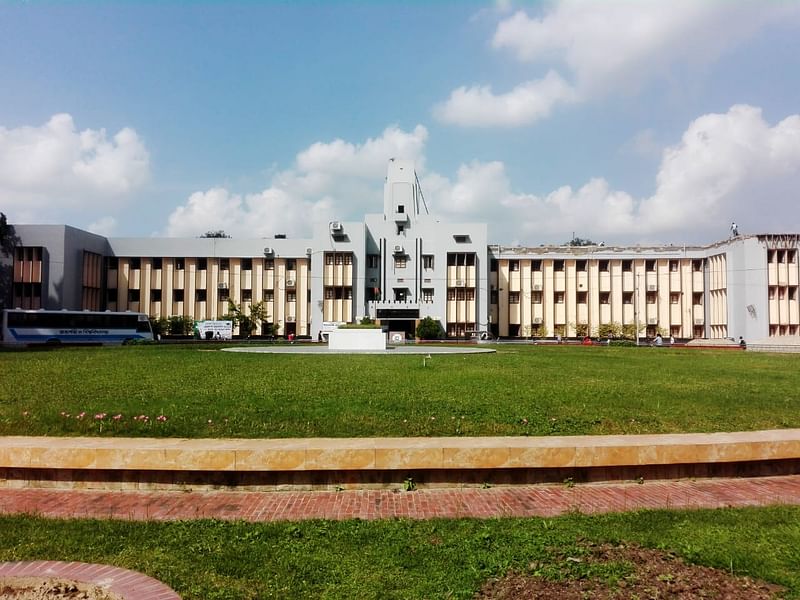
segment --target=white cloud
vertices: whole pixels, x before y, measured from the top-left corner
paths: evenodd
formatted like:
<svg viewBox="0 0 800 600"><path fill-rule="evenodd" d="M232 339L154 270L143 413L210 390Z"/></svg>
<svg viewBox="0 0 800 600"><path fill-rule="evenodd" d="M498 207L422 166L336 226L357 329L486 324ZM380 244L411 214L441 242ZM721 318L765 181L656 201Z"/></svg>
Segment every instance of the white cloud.
<svg viewBox="0 0 800 600"><path fill-rule="evenodd" d="M702 63L713 61L722 53L752 35L766 24L800 17L800 6L794 3L743 1L733 3L721 0L698 1L694 0L608 0L589 2L578 0L561 0L540 18L531 18L521 10L499 23L492 41L493 47L509 49L519 60L528 62L557 61L566 65L582 91L599 89L608 90L621 83L638 83L646 78L663 76L665 69L675 62Z"/></svg>
<svg viewBox="0 0 800 600"><path fill-rule="evenodd" d="M116 229L117 222L115 218L110 216L106 216L98 219L87 226L87 230L98 235L105 236L107 237L113 235Z"/></svg>
<svg viewBox="0 0 800 600"><path fill-rule="evenodd" d="M434 115L442 122L463 126L483 127L496 126L514 126L531 123L548 116L557 103L568 102L576 99L575 90L554 71L550 71L543 79L524 83L505 94L494 94L489 86L460 87L453 91L448 100L434 108Z"/></svg>
<svg viewBox="0 0 800 600"><path fill-rule="evenodd" d="M109 139L104 129L77 131L72 117L68 114L57 114L41 127L26 126L8 129L0 127L0 201L10 218L18 222L34 220L41 222L50 219L58 219L74 211L121 201L126 194L145 183L149 177L149 154L144 144L132 128L124 128Z"/></svg>
<svg viewBox="0 0 800 600"><path fill-rule="evenodd" d="M364 212L381 211L382 183L389 158L398 157L414 160L419 171L424 168L424 149L428 134L426 127L418 125L409 133L396 126L387 127L379 137L355 144L339 139L329 142L317 142L297 154L293 168L275 173L268 188L259 192L241 195L220 187L193 193L184 205L178 207L170 214L165 232L170 236L197 236L208 230L224 229L227 233L236 237L268 236L283 232L293 237L309 236L312 223L333 219L361 218Z"/></svg>
<svg viewBox="0 0 800 600"><path fill-rule="evenodd" d="M742 233L773 231L797 231L800 227L797 205L797 191L800 187L800 115L793 115L772 126L764 120L761 110L753 106L737 105L724 114L704 114L689 125L679 144L666 149L663 153L653 195L638 199L624 191L614 190L604 178L595 178L578 188L563 186L543 196L514 192L502 162L476 163L461 166L454 181L433 173L422 180L423 186L436 212L457 220L487 220L490 224L490 239L505 242L516 238L526 243L565 242L574 231L580 236L613 242L656 241L690 241L705 242L724 237L730 220L736 220Z"/></svg>
<svg viewBox="0 0 800 600"><path fill-rule="evenodd" d="M508 93L496 95L488 85L462 86L452 91L448 100L434 107L434 115L443 122L465 127L507 126L530 124L548 116L561 104L579 102L617 92L635 90L650 80L667 78L676 64L695 70L711 63L767 25L792 20L800 23L800 3L747 0L732 2L721 0L592 0L562 0L546 4L543 14L532 17L520 9L499 22L491 41L493 48L510 51L517 60L550 69L546 77L521 84Z"/></svg>

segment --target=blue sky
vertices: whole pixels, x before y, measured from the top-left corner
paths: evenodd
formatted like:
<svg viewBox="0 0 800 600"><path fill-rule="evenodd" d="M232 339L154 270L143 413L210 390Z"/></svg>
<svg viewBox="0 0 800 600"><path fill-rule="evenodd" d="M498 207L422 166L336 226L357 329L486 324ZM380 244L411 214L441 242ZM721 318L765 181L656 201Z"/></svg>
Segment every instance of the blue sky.
<svg viewBox="0 0 800 600"><path fill-rule="evenodd" d="M380 212L386 161L393 156L414 159L430 208L447 220L488 221L492 243L559 243L575 235L608 243L707 243L725 237L732 219L743 233L800 230L800 1L595 0L562 2L347 2L53 3L0 1L0 209L14 222L60 222L115 236L194 236L221 227L236 237L306 236L313 221L360 219L365 212Z"/></svg>

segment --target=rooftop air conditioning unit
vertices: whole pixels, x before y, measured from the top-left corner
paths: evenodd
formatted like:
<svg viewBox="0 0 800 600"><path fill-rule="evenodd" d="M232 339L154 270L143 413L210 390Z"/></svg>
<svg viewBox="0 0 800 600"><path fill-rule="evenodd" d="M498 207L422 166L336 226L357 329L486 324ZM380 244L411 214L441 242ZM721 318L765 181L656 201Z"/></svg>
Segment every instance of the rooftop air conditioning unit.
<svg viewBox="0 0 800 600"><path fill-rule="evenodd" d="M458 287L463 287L465 284L464 280L456 280L454 284Z"/></svg>
<svg viewBox="0 0 800 600"><path fill-rule="evenodd" d="M653 284L649 284L647 287L647 291L657 291L657 285Z"/></svg>
<svg viewBox="0 0 800 600"><path fill-rule="evenodd" d="M219 283L218 284L218 289L228 289L228 284L223 282Z"/></svg>
<svg viewBox="0 0 800 600"><path fill-rule="evenodd" d="M697 325L702 325L704 324L704 320L701 318L698 318L694 319L694 324Z"/></svg>
<svg viewBox="0 0 800 600"><path fill-rule="evenodd" d="M330 224L330 231L336 233L341 232L343 229L342 223L337 221L332 221Z"/></svg>
<svg viewBox="0 0 800 600"><path fill-rule="evenodd" d="M649 318L648 321L648 325L657 325L658 323L658 319L656 318Z"/></svg>
<svg viewBox="0 0 800 600"><path fill-rule="evenodd" d="M404 251L404 249L402 245L395 245L394 248L394 253L397 254L402 254Z"/></svg>
<svg viewBox="0 0 800 600"><path fill-rule="evenodd" d="M313 249L312 247L308 247L305 249L305 253L308 255L310 255L313 253Z"/></svg>
<svg viewBox="0 0 800 600"><path fill-rule="evenodd" d="M267 256L272 256L274 253L274 249L270 247L265 247L263 250L264 255Z"/></svg>
<svg viewBox="0 0 800 600"><path fill-rule="evenodd" d="M533 290L536 291L541 291L542 287L541 284L534 284L533 286Z"/></svg>
<svg viewBox="0 0 800 600"><path fill-rule="evenodd" d="M286 280L286 286L292 288L290 287L295 287L295 281L291 279L287 279L289 280Z"/></svg>
<svg viewBox="0 0 800 600"><path fill-rule="evenodd" d="M286 317L286 322L290 322L290 323L295 321L295 317L290 315Z"/></svg>
<svg viewBox="0 0 800 600"><path fill-rule="evenodd" d="M542 318L540 317L534 317L533 320L533 324L541 324L542 322Z"/></svg>

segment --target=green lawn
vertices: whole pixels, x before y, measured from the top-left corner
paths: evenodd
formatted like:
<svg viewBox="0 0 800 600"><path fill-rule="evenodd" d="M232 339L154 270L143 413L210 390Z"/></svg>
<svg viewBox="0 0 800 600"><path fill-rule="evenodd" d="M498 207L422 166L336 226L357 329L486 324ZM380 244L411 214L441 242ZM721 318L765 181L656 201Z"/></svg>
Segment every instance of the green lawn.
<svg viewBox="0 0 800 600"><path fill-rule="evenodd" d="M106 563L142 571L170 585L186 600L293 598L470 598L484 581L513 569L557 578L564 569L570 576L603 577L613 582L631 570L628 564L599 568L565 559L581 556L587 542L632 542L673 552L688 560L785 585L790 598L800 598L800 507L763 508L692 511L656 511L590 517L578 515L547 519L440 520L424 521L399 520L254 524L214 521L152 522L145 523L83 520L62 521L28 517L0 517L0 560L47 559Z"/></svg>
<svg viewBox="0 0 800 600"><path fill-rule="evenodd" d="M721 431L800 427L800 356L727 351L641 348L500 346L496 354L435 356L424 366L421 356L315 355L240 354L172 346L143 346L114 348L71 348L52 351L0 352L0 435L107 435L180 437L438 436L535 435Z"/></svg>

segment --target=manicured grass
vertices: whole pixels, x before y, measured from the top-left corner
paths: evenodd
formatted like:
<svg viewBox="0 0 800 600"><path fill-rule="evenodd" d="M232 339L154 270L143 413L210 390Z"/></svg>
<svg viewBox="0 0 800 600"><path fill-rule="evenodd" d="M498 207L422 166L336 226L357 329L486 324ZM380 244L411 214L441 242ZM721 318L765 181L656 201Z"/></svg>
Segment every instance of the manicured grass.
<svg viewBox="0 0 800 600"><path fill-rule="evenodd" d="M593 347L540 347L500 346L496 355L436 355L424 366L421 356L335 356L244 354L202 350L195 347L153 346L110 348L71 348L49 351L0 353L0 435L101 435L197 437L235 437L533 435L724 431L800 427L800 356L713 350Z"/></svg>
<svg viewBox="0 0 800 600"><path fill-rule="evenodd" d="M800 598L800 507L775 507L694 511L657 511L589 517L577 515L548 519L445 520L419 521L400 520L250 524L239 522L203 521L172 522L60 521L29 517L0 517L0 560L67 560L105 563L141 571L172 586L185 600L289 598L469 598L490 577L501 576L510 569L556 578L565 576L604 577L613 585L631 569L628 564L597 566L566 558L581 558L588 543L636 543L673 552L690 561L787 586L789 598Z"/></svg>

